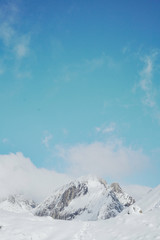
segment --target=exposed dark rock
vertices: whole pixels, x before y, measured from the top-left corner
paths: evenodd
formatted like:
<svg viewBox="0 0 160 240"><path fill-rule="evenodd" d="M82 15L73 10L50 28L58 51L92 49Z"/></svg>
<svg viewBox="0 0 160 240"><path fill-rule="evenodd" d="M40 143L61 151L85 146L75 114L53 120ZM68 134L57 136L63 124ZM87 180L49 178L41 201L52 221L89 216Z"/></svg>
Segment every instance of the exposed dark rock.
<svg viewBox="0 0 160 240"><path fill-rule="evenodd" d="M103 219L107 219L111 217L115 217L119 213L127 206L129 206L134 202L132 198L127 194L123 192L118 183L111 184L111 186L107 185L106 181L102 179L94 178L90 177L90 178L78 180L67 185L61 188L54 193L35 209L35 214L39 216L50 216L56 219L72 220L73 219L92 220Z"/></svg>

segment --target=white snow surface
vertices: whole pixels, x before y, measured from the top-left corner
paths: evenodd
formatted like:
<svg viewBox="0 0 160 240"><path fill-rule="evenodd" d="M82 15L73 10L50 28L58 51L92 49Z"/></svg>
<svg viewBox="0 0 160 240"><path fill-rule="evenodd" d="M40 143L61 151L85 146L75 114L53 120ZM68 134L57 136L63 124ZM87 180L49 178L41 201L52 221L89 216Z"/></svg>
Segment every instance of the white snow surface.
<svg viewBox="0 0 160 240"><path fill-rule="evenodd" d="M41 217L35 216L30 211L33 202L27 200L22 196L11 196L16 199L6 199L0 202L0 240L116 240L160 240L160 185L147 193L144 197L133 205L123 211L114 218L106 219L108 220L92 221L84 221L77 219L73 221L61 220L56 220L51 217ZM93 179L90 179L90 189L94 188L95 186L99 188L99 183ZM103 207L102 212L103 214Z"/></svg>
<svg viewBox="0 0 160 240"><path fill-rule="evenodd" d="M114 239L123 240L156 240L160 239L160 208L155 208L154 210L143 214L120 215L115 218L110 218L112 219L91 222L87 221L73 221L55 220L50 217L40 217L34 216L30 213L15 213L7 211L0 209L0 239L5 240L107 240L116 240Z"/></svg>
<svg viewBox="0 0 160 240"><path fill-rule="evenodd" d="M138 202L137 200L136 204L141 207L142 211L145 212L153 210L155 208L160 208L160 185L157 186L157 187L151 190L147 193L145 194L143 198L141 198Z"/></svg>
<svg viewBox="0 0 160 240"><path fill-rule="evenodd" d="M0 199L0 209L1 209L17 213L28 212L32 211L34 209L32 208L36 206L36 205L34 201L33 200L29 200L24 197L23 195L19 195L15 194L16 195L10 195L6 198L5 198Z"/></svg>
<svg viewBox="0 0 160 240"><path fill-rule="evenodd" d="M143 197L144 196L146 196L144 195L153 189L147 186L137 185L124 185L126 186L122 186L123 190L129 194L131 196L137 201Z"/></svg>
<svg viewBox="0 0 160 240"><path fill-rule="evenodd" d="M142 209L138 206L135 204L133 205L132 205L125 211L125 215L126 213L129 214L142 214ZM122 212L122 214L123 214L123 213Z"/></svg>

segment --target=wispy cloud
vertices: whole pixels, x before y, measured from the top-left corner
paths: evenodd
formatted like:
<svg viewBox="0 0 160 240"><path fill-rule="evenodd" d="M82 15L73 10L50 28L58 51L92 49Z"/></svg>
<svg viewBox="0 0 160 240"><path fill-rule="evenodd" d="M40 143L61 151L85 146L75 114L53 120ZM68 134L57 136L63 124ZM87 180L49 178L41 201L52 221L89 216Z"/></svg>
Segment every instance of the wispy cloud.
<svg viewBox="0 0 160 240"><path fill-rule="evenodd" d="M125 55L128 55L131 51L132 42L129 42L125 45L124 46L122 49L122 53Z"/></svg>
<svg viewBox="0 0 160 240"><path fill-rule="evenodd" d="M86 59L84 64L84 68L85 66L89 71L93 71L97 69L98 68L102 67L105 63L105 57L103 56L99 56L101 57L90 59Z"/></svg>
<svg viewBox="0 0 160 240"><path fill-rule="evenodd" d="M12 42L16 34L16 31L14 25L16 23L18 12L19 11L17 6L16 3L14 3L10 1L4 3L4 2L0 4L0 37L4 44L4 45L8 47Z"/></svg>
<svg viewBox="0 0 160 240"><path fill-rule="evenodd" d="M45 147L48 148L49 148L49 144L53 137L53 135L47 132L45 133L46 135L42 140L42 145L43 143Z"/></svg>
<svg viewBox="0 0 160 240"><path fill-rule="evenodd" d="M124 48L123 46L122 53L125 54L129 51L129 47L128 46L125 46Z"/></svg>
<svg viewBox="0 0 160 240"><path fill-rule="evenodd" d="M85 70L86 68L86 71L91 71L91 72L104 66L105 66L110 69L117 69L119 67L119 63L114 59L110 56L105 54L104 52L103 54L102 54L98 57L93 58L91 59L87 59L85 60L83 66Z"/></svg>
<svg viewBox="0 0 160 240"><path fill-rule="evenodd" d="M2 141L2 143L6 144L7 143L10 141L6 138L3 138Z"/></svg>
<svg viewBox="0 0 160 240"><path fill-rule="evenodd" d="M69 166L69 173L75 175L94 174L105 177L112 177L116 179L120 178L144 169L147 164L149 160L147 156L143 152L142 150L135 150L130 147L126 147L120 140L116 139L115 141L103 143L104 142L96 142L89 144L79 144L66 148L62 146L57 146L57 151L59 156L68 162Z"/></svg>
<svg viewBox="0 0 160 240"><path fill-rule="evenodd" d="M20 21L21 21L20 17L18 4L11 1L8 1L8 3L1 3L0 6L0 37L1 47L3 47L4 56L1 56L1 61L3 61L3 65L5 65L5 61L7 60L15 62L18 61L18 62L28 56L30 51L30 37L31 37L29 32L21 32L18 27ZM0 72L3 73L3 71Z"/></svg>
<svg viewBox="0 0 160 240"><path fill-rule="evenodd" d="M140 80L139 85L142 90L143 91L145 95L143 99L143 103L148 106L150 107L154 107L156 103L155 102L155 97L156 93L153 84L153 82L152 77L153 79L154 64L155 58L158 53L159 52L154 52L153 54L149 56L145 56L142 60L144 64L144 66L140 73Z"/></svg>
<svg viewBox="0 0 160 240"><path fill-rule="evenodd" d="M2 40L5 46L8 47L10 46L13 39L14 36L15 38L15 32L11 24L12 23L6 22L2 22L0 26L0 37Z"/></svg>
<svg viewBox="0 0 160 240"><path fill-rule="evenodd" d="M143 91L143 96L142 101L143 105L151 109L154 116L156 118L160 121L160 108L159 104L157 100L157 88L155 76L157 72L158 66L157 60L159 59L160 50L154 50L148 55L143 56L145 57L141 57L141 62L143 63L143 67L139 73L140 78L139 83L135 85L133 91L135 92L137 88L141 89L142 93Z"/></svg>
<svg viewBox="0 0 160 240"><path fill-rule="evenodd" d="M25 35L20 38L18 43L16 45L15 43L14 49L15 53L18 58L22 58L27 56L29 52L29 46L30 40L30 36L26 35L25 37Z"/></svg>
<svg viewBox="0 0 160 240"><path fill-rule="evenodd" d="M115 61L112 57L104 54L100 54L102 55L96 56L93 58L84 59L83 61L66 65L62 67L60 74L56 80L55 80L56 82L59 81L69 82L76 79L83 74L89 74L93 73L98 70L99 70L103 67L105 67L109 69L116 69L116 71L119 67L119 63Z"/></svg>
<svg viewBox="0 0 160 240"><path fill-rule="evenodd" d="M102 134L114 132L116 128L116 123L112 122L108 125L109 126L103 125L100 127L96 127L96 131L99 133L104 133Z"/></svg>

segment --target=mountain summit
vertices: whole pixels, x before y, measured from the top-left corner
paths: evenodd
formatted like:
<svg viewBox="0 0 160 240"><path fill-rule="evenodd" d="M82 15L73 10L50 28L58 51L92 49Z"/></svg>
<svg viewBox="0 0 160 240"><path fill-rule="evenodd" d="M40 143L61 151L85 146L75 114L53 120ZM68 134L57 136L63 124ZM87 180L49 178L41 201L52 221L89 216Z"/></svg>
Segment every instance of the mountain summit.
<svg viewBox="0 0 160 240"><path fill-rule="evenodd" d="M43 202L35 208L35 215L42 216L50 216L56 219L61 219L70 220L74 219L85 220L95 220L106 219L114 217L124 209L124 208L129 206L135 202L133 198L124 192L121 188L118 183L114 183L110 185L107 184L106 181L100 178L89 176L91 177L82 177L62 187L57 190Z"/></svg>

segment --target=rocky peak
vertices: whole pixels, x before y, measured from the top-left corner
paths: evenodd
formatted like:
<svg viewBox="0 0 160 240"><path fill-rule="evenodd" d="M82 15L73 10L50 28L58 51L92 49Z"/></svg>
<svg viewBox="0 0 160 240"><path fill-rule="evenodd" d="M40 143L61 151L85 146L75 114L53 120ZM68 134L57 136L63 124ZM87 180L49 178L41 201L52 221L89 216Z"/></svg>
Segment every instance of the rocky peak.
<svg viewBox="0 0 160 240"><path fill-rule="evenodd" d="M65 219L69 220L74 219L89 220L106 219L112 217L114 217L124 209L128 203L128 207L132 202L127 194L123 192L118 183L115 183L110 186L107 184L105 180L95 177L90 176L88 177L82 177L62 187L56 191L35 209L35 214L39 216L50 216L56 219Z"/></svg>
<svg viewBox="0 0 160 240"><path fill-rule="evenodd" d="M124 207L129 207L131 205L135 203L135 199L134 199L122 190L122 189L118 183L113 183L110 185L111 191L113 191L114 192L117 198L118 198L122 205L126 206Z"/></svg>
<svg viewBox="0 0 160 240"><path fill-rule="evenodd" d="M88 192L88 188L86 183L83 183L77 182L77 184L74 184L74 182L71 182L68 187L68 188L65 189L63 193L59 195L59 201L60 199L58 206L60 206L60 209L62 209L67 206L69 205L69 204L73 199L82 195L84 195Z"/></svg>
<svg viewBox="0 0 160 240"><path fill-rule="evenodd" d="M123 192L121 188L118 183L112 183L110 186L115 193L122 193Z"/></svg>

